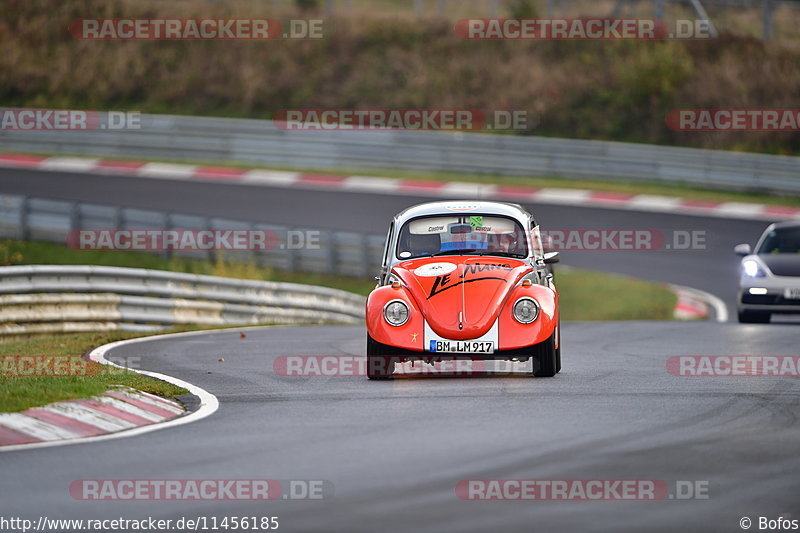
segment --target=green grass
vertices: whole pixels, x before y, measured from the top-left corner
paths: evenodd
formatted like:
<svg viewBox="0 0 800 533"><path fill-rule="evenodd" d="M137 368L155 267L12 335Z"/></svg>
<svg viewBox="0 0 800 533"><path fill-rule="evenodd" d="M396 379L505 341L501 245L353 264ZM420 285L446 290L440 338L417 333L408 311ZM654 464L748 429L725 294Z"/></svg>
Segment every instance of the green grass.
<svg viewBox="0 0 800 533"><path fill-rule="evenodd" d="M560 296L560 307L563 320L673 320L673 314L677 301L675 294L664 285L632 278L577 269L557 269L555 280Z"/></svg>
<svg viewBox="0 0 800 533"><path fill-rule="evenodd" d="M100 394L116 385L122 385L168 398L188 394L186 390L169 383L126 370L81 360L82 354L100 345L115 341L143 336L142 334L119 332L62 334L23 340L13 340L0 343L0 412L15 412L54 402L88 397ZM69 376L52 376L30 377L14 375L19 363L18 359L7 357L21 355L66 356L77 361L69 364L78 369Z"/></svg>

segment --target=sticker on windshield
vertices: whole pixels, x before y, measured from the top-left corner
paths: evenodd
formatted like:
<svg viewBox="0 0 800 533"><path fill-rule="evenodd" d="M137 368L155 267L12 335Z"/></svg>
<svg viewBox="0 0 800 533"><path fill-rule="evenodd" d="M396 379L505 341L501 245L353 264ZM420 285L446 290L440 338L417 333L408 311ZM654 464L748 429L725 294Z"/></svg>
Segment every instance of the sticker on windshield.
<svg viewBox="0 0 800 533"><path fill-rule="evenodd" d="M483 216L470 216L470 225L474 228L478 228L483 227Z"/></svg>
<svg viewBox="0 0 800 533"><path fill-rule="evenodd" d="M455 264L444 262L440 262L436 263L429 263L418 268L414 271L415 275L422 277L434 277L448 274L452 272L457 268Z"/></svg>
<svg viewBox="0 0 800 533"><path fill-rule="evenodd" d="M479 208L479 204L449 204L445 205L445 209L449 211L466 211L475 210Z"/></svg>

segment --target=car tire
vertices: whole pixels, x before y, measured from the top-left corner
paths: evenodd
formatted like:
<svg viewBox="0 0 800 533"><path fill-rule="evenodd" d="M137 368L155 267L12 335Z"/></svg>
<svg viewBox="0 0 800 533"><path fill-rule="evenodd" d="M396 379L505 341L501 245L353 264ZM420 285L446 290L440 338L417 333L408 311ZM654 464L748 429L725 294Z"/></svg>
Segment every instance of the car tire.
<svg viewBox="0 0 800 533"><path fill-rule="evenodd" d="M532 346L532 374L537 377L553 377L558 371L558 356L555 344L556 333L554 332L548 339L538 344Z"/></svg>
<svg viewBox="0 0 800 533"><path fill-rule="evenodd" d="M557 342L558 346L556 349L556 373L560 373L561 367L561 341L560 336L561 338L560 332L561 334L560 318L559 320L557 330Z"/></svg>
<svg viewBox="0 0 800 533"><path fill-rule="evenodd" d="M390 356L391 347L385 345L374 340L367 333L367 348L366 352L367 360L367 375L370 380L382 380L391 379L394 369L394 365L398 358Z"/></svg>
<svg viewBox="0 0 800 533"><path fill-rule="evenodd" d="M738 310L738 321L741 323L770 323L771 314L770 312L754 311Z"/></svg>

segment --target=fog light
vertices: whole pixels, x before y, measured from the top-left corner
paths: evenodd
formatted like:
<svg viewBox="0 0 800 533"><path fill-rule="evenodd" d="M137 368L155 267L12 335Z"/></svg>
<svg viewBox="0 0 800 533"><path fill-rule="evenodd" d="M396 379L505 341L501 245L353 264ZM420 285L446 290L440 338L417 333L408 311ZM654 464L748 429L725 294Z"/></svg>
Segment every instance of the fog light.
<svg viewBox="0 0 800 533"><path fill-rule="evenodd" d="M764 295L768 292L766 288L759 288L755 287L749 289L749 293L753 295Z"/></svg>

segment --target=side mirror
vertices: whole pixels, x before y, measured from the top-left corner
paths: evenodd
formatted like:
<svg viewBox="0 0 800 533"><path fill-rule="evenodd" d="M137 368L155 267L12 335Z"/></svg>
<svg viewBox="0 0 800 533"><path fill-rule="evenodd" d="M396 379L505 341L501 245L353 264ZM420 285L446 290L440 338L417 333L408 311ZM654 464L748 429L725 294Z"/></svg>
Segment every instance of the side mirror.
<svg viewBox="0 0 800 533"><path fill-rule="evenodd" d="M745 243L746 244L739 244L734 247L734 251L736 255L741 256L751 255L752 251L750 245Z"/></svg>
<svg viewBox="0 0 800 533"><path fill-rule="evenodd" d="M543 259L543 263L546 264L552 264L557 263L560 261L560 257L559 252L548 252L544 254Z"/></svg>

